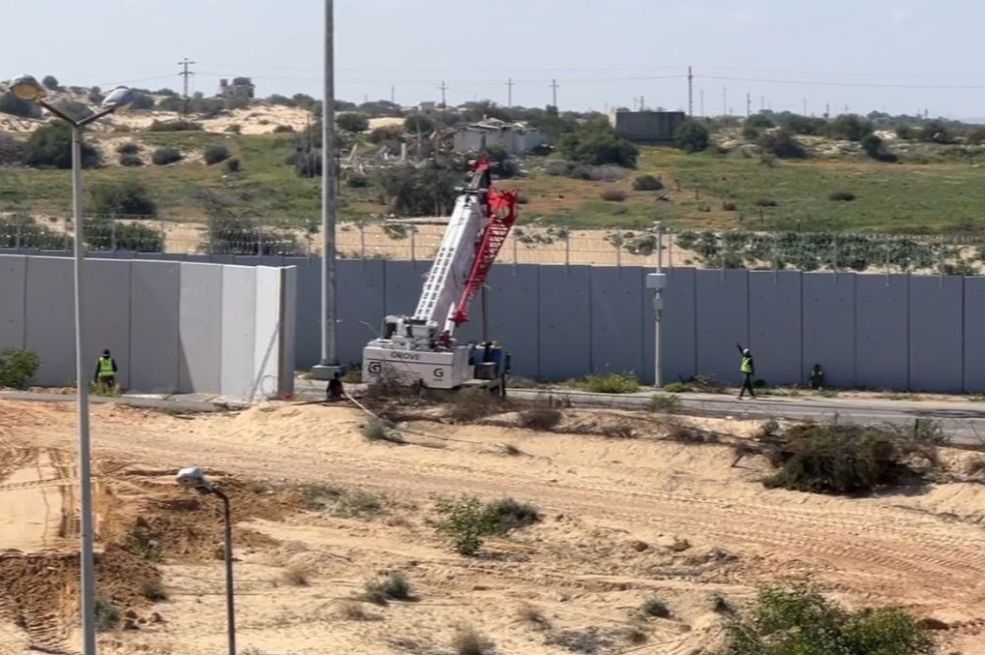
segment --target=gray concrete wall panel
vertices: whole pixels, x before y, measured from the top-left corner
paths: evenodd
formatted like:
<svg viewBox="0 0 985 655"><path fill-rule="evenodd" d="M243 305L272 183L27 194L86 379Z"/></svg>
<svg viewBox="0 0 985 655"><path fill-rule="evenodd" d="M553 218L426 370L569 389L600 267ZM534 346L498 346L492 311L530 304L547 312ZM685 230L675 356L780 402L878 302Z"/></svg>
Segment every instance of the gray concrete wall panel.
<svg viewBox="0 0 985 655"><path fill-rule="evenodd" d="M900 389L908 387L908 315L909 280L907 275L859 275L856 284L856 331L857 385L865 388L886 389Z"/></svg>
<svg viewBox="0 0 985 655"><path fill-rule="evenodd" d="M297 263L297 292L296 339L296 365L299 370L308 369L319 363L321 352L321 285L320 260L314 259Z"/></svg>
<svg viewBox="0 0 985 655"><path fill-rule="evenodd" d="M802 278L803 334L803 366L808 369L819 363L825 372L826 384L837 387L850 387L856 384L855 342L856 338L855 290L857 276L852 273L803 273Z"/></svg>
<svg viewBox="0 0 985 655"><path fill-rule="evenodd" d="M699 270L696 274L697 374L710 376L720 381L735 383L740 382L739 355L736 350L736 342L741 341L744 346L748 343L748 316L747 273L743 270L725 270L721 271Z"/></svg>
<svg viewBox="0 0 985 655"><path fill-rule="evenodd" d="M592 354L591 369L593 373L632 373L640 377L645 373L643 366L643 334L642 325L643 315L642 298L644 289L638 269L617 267L594 267L590 274L591 304L591 350Z"/></svg>
<svg viewBox="0 0 985 655"><path fill-rule="evenodd" d="M538 336L541 345L538 369L541 377L548 379L565 379L585 376L591 369L592 356L591 347L591 324L592 318L591 295L591 266L543 266L540 270L539 280L540 316ZM531 335L534 327L530 325Z"/></svg>
<svg viewBox="0 0 985 655"><path fill-rule="evenodd" d="M749 343L757 365L757 377L771 384L791 385L802 383L806 377L802 355L802 306L801 273L795 271L749 272L749 320L750 330Z"/></svg>
<svg viewBox="0 0 985 655"><path fill-rule="evenodd" d="M985 393L985 277L969 277L964 280L963 312L964 334L964 369L963 382L964 390L969 393Z"/></svg>
<svg viewBox="0 0 985 655"><path fill-rule="evenodd" d="M182 279L181 272L182 264L177 262L134 262L131 267L130 367L130 386L143 392L160 393L175 393L179 387L179 361L178 350L179 342L180 300Z"/></svg>
<svg viewBox="0 0 985 655"><path fill-rule="evenodd" d="M188 393L197 390L208 390L219 391L221 387L222 326L223 308L223 266L194 263L182 263L180 269L181 281L178 312L180 337L178 357L179 369L179 392Z"/></svg>
<svg viewBox="0 0 985 655"><path fill-rule="evenodd" d="M540 340L530 336L537 333L540 319L539 270L537 266L523 266L514 268L509 265L492 268L488 281L488 302L489 316L488 320L489 338L500 342L511 355L513 376L534 378L541 377L538 368ZM478 297L472 305L471 324L480 328L479 336L481 340L481 301Z"/></svg>
<svg viewBox="0 0 985 655"><path fill-rule="evenodd" d="M956 276L932 277L914 276L910 278L909 315L910 336L909 345L909 362L910 389L917 391L960 392L963 388L964 319L963 315L964 279Z"/></svg>
<svg viewBox="0 0 985 655"><path fill-rule="evenodd" d="M222 271L221 366L220 388L223 395L238 397L245 397L249 395L254 379L254 370L256 293L256 271L252 267L224 266Z"/></svg>
<svg viewBox="0 0 985 655"><path fill-rule="evenodd" d="M290 266L280 270L283 300L281 319L282 323L282 344L278 366L278 370L280 381L280 388L283 393L293 394L294 388L294 376L296 353L296 324L297 308L296 304L297 296L297 267Z"/></svg>
<svg viewBox="0 0 985 655"><path fill-rule="evenodd" d="M7 348L24 348L25 328L25 302L27 297L25 293L27 259L23 257L0 255L0 350Z"/></svg>
<svg viewBox="0 0 985 655"><path fill-rule="evenodd" d="M41 364L35 378L38 384L45 386L61 386L72 382L76 379L73 285L73 260L61 257L29 257L26 266L26 282L25 323L26 347L41 354Z"/></svg>
<svg viewBox="0 0 985 655"><path fill-rule="evenodd" d="M110 349L119 368L117 382L125 389L132 387L130 338L131 298L131 261L107 260L88 260L84 261L85 277L83 292L83 302L84 338L83 359L85 367L92 370L89 375L94 376L98 358L104 349Z"/></svg>
<svg viewBox="0 0 985 655"><path fill-rule="evenodd" d="M279 269L268 267L256 267L256 274L255 337L253 355L254 367L253 378L256 391L255 398L271 398L276 396L279 379L279 361L281 346L280 338L281 334L281 273Z"/></svg>
<svg viewBox="0 0 985 655"><path fill-rule="evenodd" d="M664 383L689 379L697 375L696 348L696 271L692 268L675 268L667 271L668 280L664 295L664 308L661 326L661 347L662 373ZM652 291L648 291L650 298L646 301L651 307L649 317L652 322ZM651 330L649 339L653 339ZM648 271L644 269L644 276Z"/></svg>
<svg viewBox="0 0 985 655"><path fill-rule="evenodd" d="M339 361L344 365L361 363L363 349L367 342L375 337L374 330L378 330L383 316L384 298L384 260L339 260L337 270L337 315L341 322L337 324L338 353ZM364 321L373 327L372 330L359 321ZM408 313L413 313L413 306Z"/></svg>

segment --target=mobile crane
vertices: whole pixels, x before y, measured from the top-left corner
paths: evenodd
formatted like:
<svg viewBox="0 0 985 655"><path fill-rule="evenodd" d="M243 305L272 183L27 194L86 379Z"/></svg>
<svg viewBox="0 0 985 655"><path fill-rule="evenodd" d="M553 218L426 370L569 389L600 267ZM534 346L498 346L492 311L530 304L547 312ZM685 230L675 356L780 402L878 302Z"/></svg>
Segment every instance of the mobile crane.
<svg viewBox="0 0 985 655"><path fill-rule="evenodd" d="M483 159L475 163L469 184L459 196L431 268L427 274L415 313L409 316L388 315L384 318L381 335L367 344L363 352L362 380L371 383L388 374L406 384L448 390L471 386L485 387L505 395L505 381L509 368L509 355L494 344L459 344L454 337L455 330L468 321L471 302L481 291L491 268L517 217L517 191L499 191L491 185L491 163Z"/></svg>

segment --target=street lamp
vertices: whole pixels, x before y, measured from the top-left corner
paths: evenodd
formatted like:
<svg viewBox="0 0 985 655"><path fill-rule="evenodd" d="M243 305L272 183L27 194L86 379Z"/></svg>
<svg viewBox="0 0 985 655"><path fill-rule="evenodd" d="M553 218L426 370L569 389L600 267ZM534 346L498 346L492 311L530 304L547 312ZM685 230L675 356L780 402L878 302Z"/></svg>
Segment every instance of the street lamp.
<svg viewBox="0 0 985 655"><path fill-rule="evenodd" d="M125 87L116 88L105 98L99 111L84 119L76 120L46 101L47 91L33 76L25 75L10 82L9 89L15 96L24 101L36 103L69 124L72 130L73 218L75 232L74 241L74 285L76 360L79 446L79 464L81 519L80 523L81 541L80 565L81 571L81 616L83 631L83 651L85 655L96 655L95 602L95 584L93 550L93 518L92 513L88 378L83 371L82 264L84 257L84 241L83 236L81 135L83 127L119 110L132 103L134 93Z"/></svg>
<svg viewBox="0 0 985 655"><path fill-rule="evenodd" d="M224 493L209 480L202 469L198 467L182 468L177 475L177 482L181 487L198 491L199 493L216 495L222 500L224 507L225 553L226 585L227 617L228 655L235 655L235 624L233 576L232 531L230 503L228 496Z"/></svg>

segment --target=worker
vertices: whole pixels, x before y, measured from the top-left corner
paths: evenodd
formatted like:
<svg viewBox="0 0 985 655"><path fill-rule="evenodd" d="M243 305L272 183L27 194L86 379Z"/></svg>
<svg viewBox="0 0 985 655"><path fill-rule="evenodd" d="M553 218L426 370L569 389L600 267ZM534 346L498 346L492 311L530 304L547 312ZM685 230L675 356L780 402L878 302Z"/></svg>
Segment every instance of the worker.
<svg viewBox="0 0 985 655"><path fill-rule="evenodd" d="M328 383L326 391L326 400L331 401L338 401L344 399L344 389L339 372L335 372L332 379Z"/></svg>
<svg viewBox="0 0 985 655"><path fill-rule="evenodd" d="M824 385L824 373L820 365L821 364L815 364L809 374L808 380L810 388L816 390L821 390Z"/></svg>
<svg viewBox="0 0 985 655"><path fill-rule="evenodd" d="M753 387L752 379L755 372L755 367L753 357L749 348L744 348L741 344L737 342L737 347L741 355L740 370L743 376L743 384L738 398L742 400L747 390L751 397L755 399L756 397Z"/></svg>
<svg viewBox="0 0 985 655"><path fill-rule="evenodd" d="M111 388L116 386L116 375L118 371L118 367L109 349L105 349L102 355L98 360L94 379L96 383L101 383Z"/></svg>

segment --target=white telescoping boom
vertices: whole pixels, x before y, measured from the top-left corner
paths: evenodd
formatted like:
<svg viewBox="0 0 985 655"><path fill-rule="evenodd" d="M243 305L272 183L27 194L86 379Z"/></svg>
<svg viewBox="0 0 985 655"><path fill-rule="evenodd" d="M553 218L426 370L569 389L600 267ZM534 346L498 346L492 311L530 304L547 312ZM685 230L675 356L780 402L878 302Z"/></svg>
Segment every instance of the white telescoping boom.
<svg viewBox="0 0 985 655"><path fill-rule="evenodd" d="M480 292L492 265L516 218L517 193L497 190L491 186L490 163L481 160L474 168L471 182L459 197L422 291L415 313L411 316L386 316L380 337L369 342L363 352L363 382L373 382L386 372L409 384L418 384L435 389L455 389L477 378L484 380L501 379L505 371L506 355L497 348L484 347L482 361L476 362L476 349L469 345L458 345L453 336L455 328L468 321L471 301Z"/></svg>

